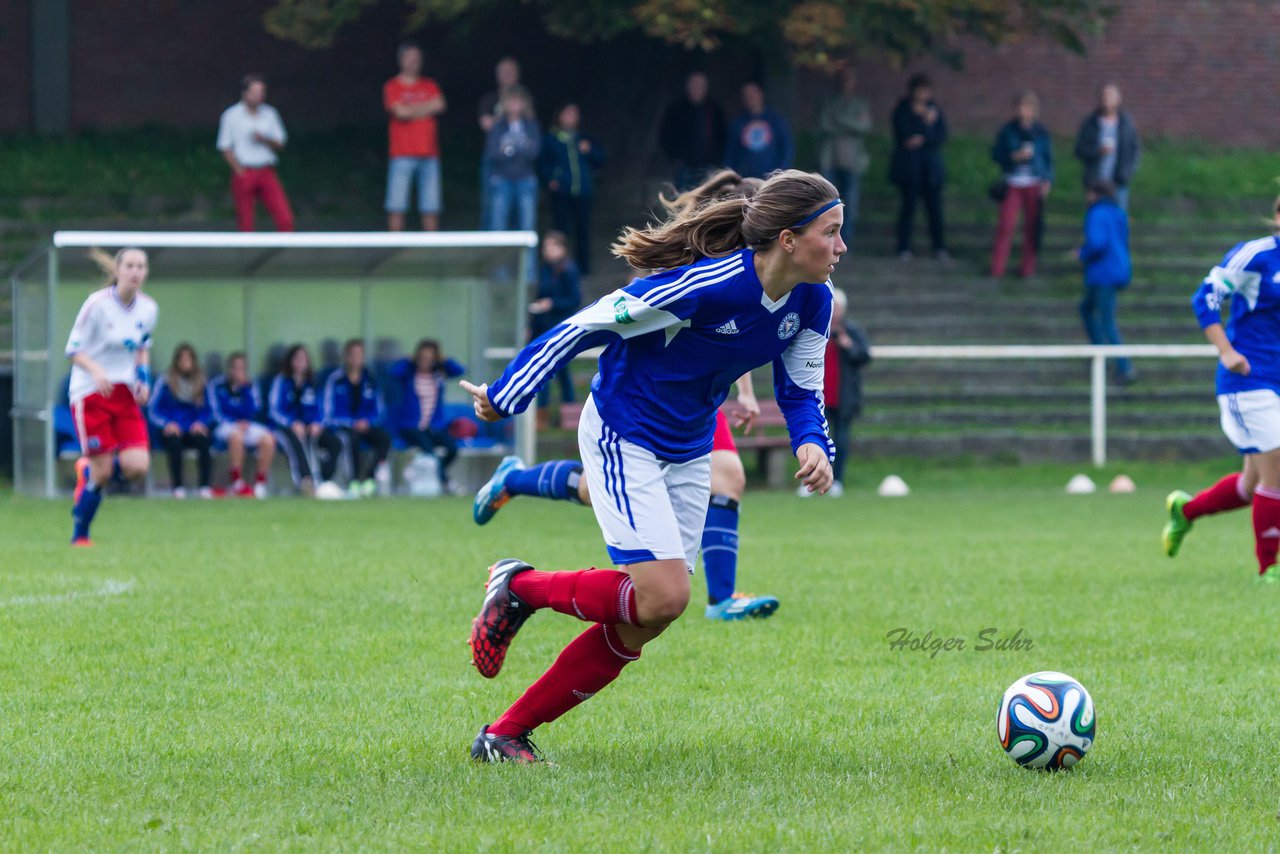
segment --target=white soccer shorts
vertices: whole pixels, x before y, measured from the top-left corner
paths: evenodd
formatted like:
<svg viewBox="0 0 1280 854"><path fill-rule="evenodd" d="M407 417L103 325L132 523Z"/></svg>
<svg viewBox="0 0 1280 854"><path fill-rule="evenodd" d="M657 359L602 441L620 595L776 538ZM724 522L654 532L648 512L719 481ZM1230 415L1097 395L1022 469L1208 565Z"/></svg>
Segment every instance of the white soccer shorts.
<svg viewBox="0 0 1280 854"><path fill-rule="evenodd" d="M700 545L710 493L710 455L705 455L684 464L660 460L650 451L617 435L602 420L592 398L588 397L581 414L578 431L579 448L593 507L611 559L616 567L652 560L683 559L692 575Z"/></svg>
<svg viewBox="0 0 1280 854"><path fill-rule="evenodd" d="M244 433L244 445L248 448L256 448L266 436L270 435L270 430L265 426L256 422L249 422ZM224 444L228 444L231 437L238 429L238 422L220 422L215 429L215 437Z"/></svg>
<svg viewBox="0 0 1280 854"><path fill-rule="evenodd" d="M1280 447L1280 395L1270 389L1263 389L1218 395L1222 428L1228 439L1244 454L1269 452Z"/></svg>

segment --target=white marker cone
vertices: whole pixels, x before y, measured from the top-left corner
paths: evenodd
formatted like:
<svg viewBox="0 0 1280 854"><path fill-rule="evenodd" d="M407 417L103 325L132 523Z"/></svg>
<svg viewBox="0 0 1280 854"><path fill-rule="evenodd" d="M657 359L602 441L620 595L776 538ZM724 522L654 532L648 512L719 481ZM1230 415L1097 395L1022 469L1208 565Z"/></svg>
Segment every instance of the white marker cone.
<svg viewBox="0 0 1280 854"><path fill-rule="evenodd" d="M1073 476L1065 487L1065 491L1069 494L1091 494L1096 492L1096 484L1086 475L1082 473Z"/></svg>
<svg viewBox="0 0 1280 854"><path fill-rule="evenodd" d="M878 494L883 497L900 497L907 496L910 492L909 488L903 479L895 474L892 474L885 477L878 488Z"/></svg>

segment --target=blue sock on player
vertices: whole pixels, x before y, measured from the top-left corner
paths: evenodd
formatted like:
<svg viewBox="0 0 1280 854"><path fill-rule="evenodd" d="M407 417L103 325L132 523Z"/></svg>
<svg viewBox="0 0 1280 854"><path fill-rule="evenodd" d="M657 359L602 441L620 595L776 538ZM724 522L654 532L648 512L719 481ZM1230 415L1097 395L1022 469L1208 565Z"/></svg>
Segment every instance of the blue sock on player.
<svg viewBox="0 0 1280 854"><path fill-rule="evenodd" d="M739 502L726 496L712 494L704 526L701 548L710 604L717 604L731 597L735 590L738 547Z"/></svg>
<svg viewBox="0 0 1280 854"><path fill-rule="evenodd" d="M89 528L102 500L102 491L93 481L89 481L82 492L80 498L73 507L73 518L74 522L73 539L87 539L89 535Z"/></svg>
<svg viewBox="0 0 1280 854"><path fill-rule="evenodd" d="M580 502L578 487L582 473L582 464L573 460L562 460L548 462L512 472L505 479L504 486L511 495L520 495L541 497L556 500L565 500Z"/></svg>

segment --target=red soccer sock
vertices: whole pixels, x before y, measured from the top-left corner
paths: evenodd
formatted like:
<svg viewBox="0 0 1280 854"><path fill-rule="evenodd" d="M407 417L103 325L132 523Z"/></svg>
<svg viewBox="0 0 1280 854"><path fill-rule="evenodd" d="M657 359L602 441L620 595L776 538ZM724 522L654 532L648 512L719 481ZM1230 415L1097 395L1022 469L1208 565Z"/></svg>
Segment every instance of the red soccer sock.
<svg viewBox="0 0 1280 854"><path fill-rule="evenodd" d="M512 577L509 587L513 593L534 609L547 608L590 622L639 625L635 618L636 608L635 593L630 576L625 571L594 569L568 572L542 572L535 570L527 570Z"/></svg>
<svg viewBox="0 0 1280 854"><path fill-rule="evenodd" d="M615 629L610 625L598 624L589 628L570 643L546 672L500 717L489 728L489 733L506 736L517 736L558 718L601 690L616 678L627 664L639 658L641 653L623 645Z"/></svg>
<svg viewBox="0 0 1280 854"><path fill-rule="evenodd" d="M1259 574L1263 573L1277 562L1277 552L1280 547L1280 489L1259 486L1254 493L1253 508L1253 521L1256 545L1256 553L1259 564Z"/></svg>
<svg viewBox="0 0 1280 854"><path fill-rule="evenodd" d="M237 483L241 481L242 473L240 468L234 467L229 468L229 479L232 484Z"/></svg>
<svg viewBox="0 0 1280 854"><path fill-rule="evenodd" d="M1233 510L1250 504L1252 496L1243 493L1242 482L1240 473L1234 473L1223 478L1213 486L1199 493L1184 505L1183 511L1186 519L1191 521L1202 516Z"/></svg>
<svg viewBox="0 0 1280 854"><path fill-rule="evenodd" d="M260 470L256 472L255 479L255 483L265 484L267 480L267 472L264 470Z"/></svg>

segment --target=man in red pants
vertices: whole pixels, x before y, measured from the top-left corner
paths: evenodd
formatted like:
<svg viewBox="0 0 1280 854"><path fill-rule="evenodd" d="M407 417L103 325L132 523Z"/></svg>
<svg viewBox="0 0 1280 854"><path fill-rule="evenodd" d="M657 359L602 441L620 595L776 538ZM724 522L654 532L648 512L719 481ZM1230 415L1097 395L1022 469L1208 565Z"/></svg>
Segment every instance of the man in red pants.
<svg viewBox="0 0 1280 854"><path fill-rule="evenodd" d="M248 232L254 230L254 203L259 199L272 218L278 232L294 231L294 219L287 197L276 173L277 153L283 149L286 141L286 133L278 112L265 102L266 82L260 74L248 74L242 79L241 100L222 113L216 145L232 170L231 188L236 210L238 230Z"/></svg>

